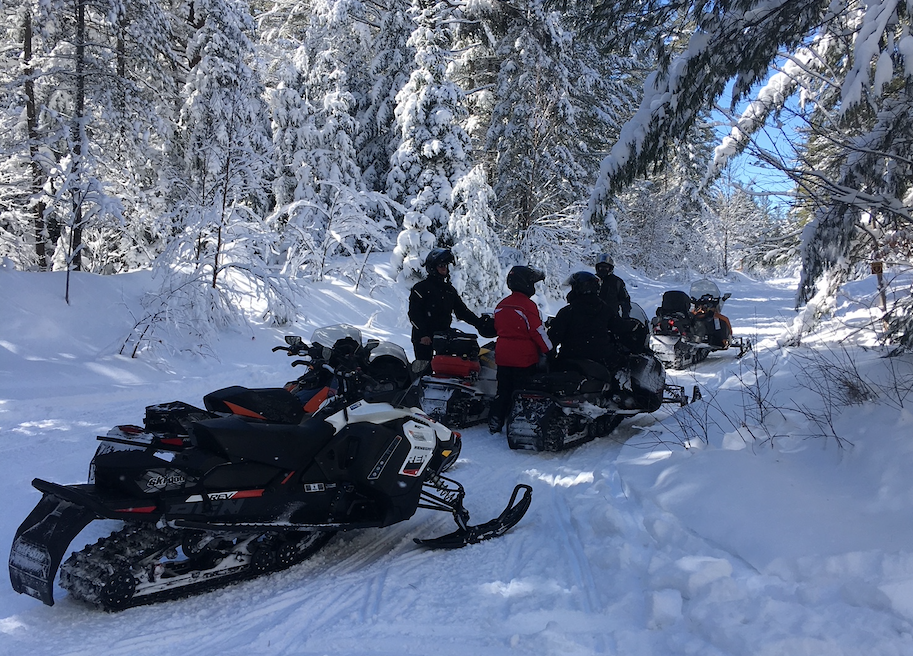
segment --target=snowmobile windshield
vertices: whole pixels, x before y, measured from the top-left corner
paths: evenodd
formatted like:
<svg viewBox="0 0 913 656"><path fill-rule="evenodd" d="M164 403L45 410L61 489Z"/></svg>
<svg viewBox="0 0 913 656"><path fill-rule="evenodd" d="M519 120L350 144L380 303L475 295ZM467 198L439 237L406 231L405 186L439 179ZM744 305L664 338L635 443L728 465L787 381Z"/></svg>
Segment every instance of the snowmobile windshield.
<svg viewBox="0 0 913 656"><path fill-rule="evenodd" d="M631 303L631 309L629 315L632 319L635 319L645 326L649 325L649 321L645 312L640 305L636 303Z"/></svg>
<svg viewBox="0 0 913 656"><path fill-rule="evenodd" d="M717 299L721 297L720 291L717 285L711 280L707 279L703 279L694 282L691 287L690 292L690 296L694 299L699 299L707 294L712 298Z"/></svg>
<svg viewBox="0 0 913 656"><path fill-rule="evenodd" d="M316 329L311 336L311 342L315 343L328 347L332 347L337 341L348 337L356 341L358 345L363 345L361 331L355 327L347 324L336 324Z"/></svg>

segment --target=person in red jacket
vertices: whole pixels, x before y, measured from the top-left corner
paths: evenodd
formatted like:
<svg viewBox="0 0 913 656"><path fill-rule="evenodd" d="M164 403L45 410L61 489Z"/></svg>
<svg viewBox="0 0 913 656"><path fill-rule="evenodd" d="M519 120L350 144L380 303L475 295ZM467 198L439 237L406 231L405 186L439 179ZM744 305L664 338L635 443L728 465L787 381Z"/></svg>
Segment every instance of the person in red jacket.
<svg viewBox="0 0 913 656"><path fill-rule="evenodd" d="M495 350L495 362L497 366L497 392L489 413L489 430L493 433L500 432L512 406L513 391L521 385L524 379L535 372L541 357L552 349L538 307L530 298L535 294L535 283L544 280L544 274L535 268L524 266L514 266L508 273L506 283L512 293L497 305L494 315L495 329L498 337Z"/></svg>

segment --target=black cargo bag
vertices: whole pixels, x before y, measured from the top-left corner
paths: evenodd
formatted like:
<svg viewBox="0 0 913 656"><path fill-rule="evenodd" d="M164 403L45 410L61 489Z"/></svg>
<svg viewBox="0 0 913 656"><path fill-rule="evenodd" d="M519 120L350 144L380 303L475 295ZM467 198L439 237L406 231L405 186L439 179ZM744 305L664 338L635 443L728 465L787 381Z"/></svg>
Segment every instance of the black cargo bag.
<svg viewBox="0 0 913 656"><path fill-rule="evenodd" d="M478 342L477 335L466 333L456 329L449 329L451 330L434 333L432 340L432 347L436 355L446 355L459 357L469 359L478 359L480 350Z"/></svg>

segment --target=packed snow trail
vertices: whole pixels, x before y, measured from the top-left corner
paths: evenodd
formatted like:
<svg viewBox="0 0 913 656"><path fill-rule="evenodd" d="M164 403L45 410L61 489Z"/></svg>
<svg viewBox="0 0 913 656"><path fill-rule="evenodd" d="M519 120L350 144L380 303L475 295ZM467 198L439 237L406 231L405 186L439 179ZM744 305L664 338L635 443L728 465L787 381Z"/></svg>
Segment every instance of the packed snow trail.
<svg viewBox="0 0 913 656"><path fill-rule="evenodd" d="M909 409L890 413L878 405L865 418L882 443L864 442L864 428L853 434L856 450L840 452L825 440L791 440L732 448L739 435L727 428L726 449L714 444L677 445L683 437L670 408L624 421L614 434L563 453L541 454L508 450L503 434L492 436L482 427L463 430L464 452L451 474L466 487L465 505L476 522L499 514L516 482L534 486L532 507L522 521L502 538L452 551L430 551L413 545L413 538L439 535L453 527L449 516L422 510L408 521L387 528L341 533L313 558L288 570L187 599L109 614L78 604L59 591L53 608L0 586L0 654L127 656L145 652L188 655L391 656L621 655L692 654L703 656L862 655L896 656L913 654L913 539L898 518L909 512L913 487L900 473L913 464L910 448L896 436L908 420ZM179 399L198 404L204 393L226 385L275 386L292 377L288 362L269 352L285 332L261 328L253 338L227 336L217 348L222 360L177 357L158 365L91 350L92 343L116 343L116 334L131 318L53 305L46 277L0 274L0 306L18 305L61 328L52 343L0 325L0 456L4 471L0 491L5 501L0 557L7 557L13 533L40 496L28 483L36 476L64 483L84 482L98 434L119 423L140 423L145 404ZM793 282L758 283L743 279L719 284L733 295L724 308L737 333L769 344L791 318ZM343 305L311 306L307 324L294 331L307 337L315 326L373 316L370 335L395 336L405 300L347 296ZM733 377L750 364L721 351L691 371L670 372L670 379L689 387L696 384L735 413L743 400ZM761 533L758 513L765 508L779 518L805 521L808 555L788 553L793 536ZM840 504L858 490L858 503L847 506L845 542L835 548L814 537L845 509ZM651 314L667 286L627 275L631 295ZM109 531L113 523L95 522L74 543L74 548ZM98 289L115 306L136 291ZM857 526L866 525L867 542L846 546ZM774 376L775 391L794 396L802 392ZM83 347L73 348L62 335L70 332ZM707 404L706 417L723 423ZM345 291L326 285L338 299Z"/></svg>

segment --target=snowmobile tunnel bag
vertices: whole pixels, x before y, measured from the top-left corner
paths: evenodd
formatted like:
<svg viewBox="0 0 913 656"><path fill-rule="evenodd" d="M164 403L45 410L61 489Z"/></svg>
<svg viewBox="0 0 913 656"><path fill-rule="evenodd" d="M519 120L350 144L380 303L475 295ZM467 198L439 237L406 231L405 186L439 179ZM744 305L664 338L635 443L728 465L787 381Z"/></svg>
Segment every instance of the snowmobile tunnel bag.
<svg viewBox="0 0 913 656"><path fill-rule="evenodd" d="M661 305L659 309L663 313L689 313L691 304L691 298L686 292L677 290L664 292Z"/></svg>
<svg viewBox="0 0 913 656"><path fill-rule="evenodd" d="M433 373L437 375L458 377L465 378L473 374L478 374L481 369L481 365L477 359L466 359L461 357L446 355L435 355L432 359L431 364Z"/></svg>
<svg viewBox="0 0 913 656"><path fill-rule="evenodd" d="M438 355L447 355L470 359L477 359L480 351L476 335L465 333L455 329L444 332L437 332L433 334L432 343L434 353Z"/></svg>
<svg viewBox="0 0 913 656"><path fill-rule="evenodd" d="M214 414L180 401L147 406L145 410L144 426L147 431L165 433L175 433L181 435L188 435L190 423L205 419L214 418Z"/></svg>

